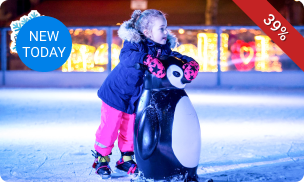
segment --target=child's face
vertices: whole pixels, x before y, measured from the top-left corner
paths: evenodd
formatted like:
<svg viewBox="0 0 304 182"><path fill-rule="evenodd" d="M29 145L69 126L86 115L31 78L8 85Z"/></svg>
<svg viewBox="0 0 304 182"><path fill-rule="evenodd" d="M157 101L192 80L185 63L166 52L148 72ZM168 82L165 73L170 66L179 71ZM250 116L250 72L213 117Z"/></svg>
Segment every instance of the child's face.
<svg viewBox="0 0 304 182"><path fill-rule="evenodd" d="M168 31L167 30L167 22L164 18L160 17L156 18L155 18L153 22L153 25L150 36L151 36L150 39L151 39L155 42L161 44L166 44Z"/></svg>

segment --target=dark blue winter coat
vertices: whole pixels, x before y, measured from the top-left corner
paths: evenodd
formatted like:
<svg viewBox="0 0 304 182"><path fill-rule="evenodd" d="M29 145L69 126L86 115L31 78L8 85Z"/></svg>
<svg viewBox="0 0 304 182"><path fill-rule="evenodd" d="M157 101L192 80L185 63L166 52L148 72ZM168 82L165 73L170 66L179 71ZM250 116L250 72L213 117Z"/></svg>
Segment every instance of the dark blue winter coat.
<svg viewBox="0 0 304 182"><path fill-rule="evenodd" d="M114 108L129 114L135 113L136 109L137 102L142 93L144 71L135 69L134 66L137 62L143 64L143 60L145 59L148 54L156 57L158 48L162 49L161 50L161 56L166 55L172 55L188 62L194 59L184 56L177 52L171 50L170 46L175 42L172 43L173 35L169 32L167 42L164 46L142 36L139 42L130 41L120 35L121 38L125 40L119 56L120 62L112 71L108 76L98 91L98 95L105 103Z"/></svg>

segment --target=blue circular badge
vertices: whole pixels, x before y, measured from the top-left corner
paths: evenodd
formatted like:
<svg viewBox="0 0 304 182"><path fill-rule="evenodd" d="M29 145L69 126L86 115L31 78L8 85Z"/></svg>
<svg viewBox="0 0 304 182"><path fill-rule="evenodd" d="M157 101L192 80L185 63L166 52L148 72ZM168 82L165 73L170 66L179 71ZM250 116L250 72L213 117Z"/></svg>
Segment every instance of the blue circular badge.
<svg viewBox="0 0 304 182"><path fill-rule="evenodd" d="M72 47L72 41L71 36L68 29L63 23L56 19L52 17L45 16L41 16L32 19L23 25L17 36L16 44L17 52L20 58L25 65L32 69L36 71L45 72L52 71L60 67L66 62L70 55Z"/></svg>

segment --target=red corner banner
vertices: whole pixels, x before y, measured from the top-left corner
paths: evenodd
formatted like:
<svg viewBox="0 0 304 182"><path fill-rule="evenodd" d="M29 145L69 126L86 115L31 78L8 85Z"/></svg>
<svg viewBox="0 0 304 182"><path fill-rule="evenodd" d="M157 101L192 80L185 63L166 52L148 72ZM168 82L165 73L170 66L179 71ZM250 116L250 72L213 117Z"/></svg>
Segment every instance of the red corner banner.
<svg viewBox="0 0 304 182"><path fill-rule="evenodd" d="M233 0L260 28L296 63L304 72L304 55L303 57L304 49L304 38L285 18L266 0Z"/></svg>

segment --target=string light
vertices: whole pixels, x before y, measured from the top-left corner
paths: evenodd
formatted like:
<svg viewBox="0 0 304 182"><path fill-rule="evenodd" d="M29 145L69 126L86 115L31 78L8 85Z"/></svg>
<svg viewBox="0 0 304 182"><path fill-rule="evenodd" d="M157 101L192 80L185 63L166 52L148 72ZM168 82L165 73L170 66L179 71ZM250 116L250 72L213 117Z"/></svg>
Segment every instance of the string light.
<svg viewBox="0 0 304 182"><path fill-rule="evenodd" d="M200 71L204 71L205 72L209 71L212 72L216 72L218 71L217 64L217 39L218 35L215 33L200 33L197 35L198 41L197 45L198 49L198 59L197 59L200 66ZM220 58L222 67L221 70L226 71L228 70L227 62L228 44L228 39L229 35L225 33L224 33L222 34L221 35L221 45L220 52L221 50Z"/></svg>
<svg viewBox="0 0 304 182"><path fill-rule="evenodd" d="M277 55L282 55L283 52L276 44L272 43L269 37L262 35L259 35L255 37L256 50L255 50L249 46L241 46L238 53L243 65L248 65L254 58L254 66L256 71L282 71L281 64ZM108 44L105 43L96 48L92 46L77 44L73 44L72 52L66 64L62 67L62 71L96 71L101 72L105 71L108 63ZM198 33L197 35L198 41L196 46L192 44L183 44L174 50L191 57L198 61L200 67L200 71L209 72L217 72L217 33ZM222 33L221 38L220 57L221 71L228 71L228 58L230 53L228 50L228 43L229 35L226 33ZM72 35L76 36L82 33L86 35L90 35L94 34L100 36L104 34L104 30L90 29L83 30L81 29L69 30ZM119 56L121 47L115 44L112 44L112 70L119 62ZM256 35L260 33L260 31L250 30L243 28L238 31L242 33L248 31ZM185 29L178 29L178 34L185 34ZM236 32L232 30L232 34L236 34Z"/></svg>
<svg viewBox="0 0 304 182"><path fill-rule="evenodd" d="M64 72L79 71L83 72L90 71L94 70L94 61L93 59L94 53L96 49L95 47L82 44L72 44L72 49L71 54L70 56L66 62L62 67L62 71Z"/></svg>
<svg viewBox="0 0 304 182"><path fill-rule="evenodd" d="M281 63L279 61L279 57L276 55L282 55L282 53L281 49L277 49L277 45L271 42L271 40L268 36L264 35L258 35L260 36L255 36L255 39L257 50L255 65L255 70L265 72L269 72L273 71L280 72L282 71Z"/></svg>
<svg viewBox="0 0 304 182"><path fill-rule="evenodd" d="M185 33L184 29L180 29L178 30L179 34L184 34Z"/></svg>
<svg viewBox="0 0 304 182"><path fill-rule="evenodd" d="M100 68L104 70L105 70L106 66L107 68L108 62L108 45L109 44L105 43L101 45L97 48L97 49L95 53L94 58L95 66ZM119 62L119 58L121 47L115 44L112 44L111 47L111 68L114 69L117 65Z"/></svg>

